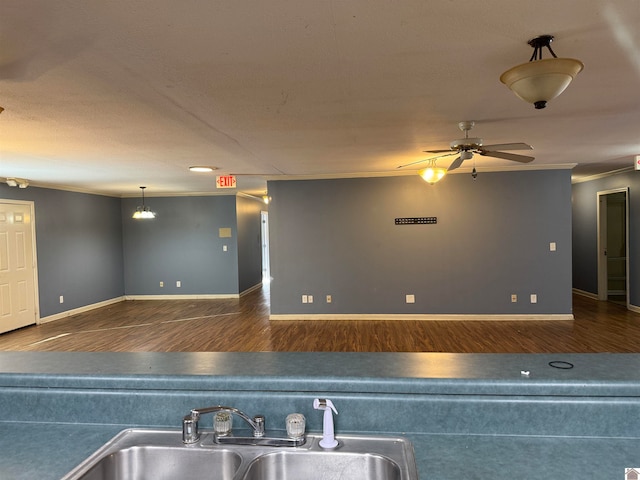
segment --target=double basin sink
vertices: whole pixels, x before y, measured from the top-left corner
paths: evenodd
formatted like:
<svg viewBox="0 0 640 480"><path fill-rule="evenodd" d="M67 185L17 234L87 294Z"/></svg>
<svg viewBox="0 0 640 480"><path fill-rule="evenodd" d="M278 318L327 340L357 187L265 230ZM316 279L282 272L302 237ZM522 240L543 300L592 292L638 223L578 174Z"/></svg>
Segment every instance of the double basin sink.
<svg viewBox="0 0 640 480"><path fill-rule="evenodd" d="M166 479L197 480L286 480L290 479L323 480L418 480L412 443L401 437L340 435L336 437L340 444L335 449L327 450L319 446L320 435L308 434L304 445L297 447L284 447L241 445L214 445L212 433L204 433L197 444L189 445L183 444L180 432L175 430L129 429L121 432L63 478L63 480L161 480Z"/></svg>

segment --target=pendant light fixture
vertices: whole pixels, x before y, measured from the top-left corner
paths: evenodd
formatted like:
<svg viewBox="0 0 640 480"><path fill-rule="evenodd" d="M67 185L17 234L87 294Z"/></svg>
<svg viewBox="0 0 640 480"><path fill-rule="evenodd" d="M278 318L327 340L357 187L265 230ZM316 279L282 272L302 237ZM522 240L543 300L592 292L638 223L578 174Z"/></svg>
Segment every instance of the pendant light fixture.
<svg viewBox="0 0 640 480"><path fill-rule="evenodd" d="M427 182L432 185L436 183L443 178L446 174L447 170L442 167L438 167L436 164L436 159L429 159L427 167L418 171L418 174Z"/></svg>
<svg viewBox="0 0 640 480"><path fill-rule="evenodd" d="M552 49L550 45L554 38L550 35L542 35L527 42L534 50L529 62L513 67L502 74L500 80L520 98L534 105L536 109L542 109L546 107L547 102L561 94L584 67L581 61L570 58L558 58ZM545 46L554 58L542 59L542 50Z"/></svg>
<svg viewBox="0 0 640 480"><path fill-rule="evenodd" d="M150 210L148 206L145 205L144 196L144 191L146 187L144 186L140 186L142 193L142 205L137 207L132 217L134 219L151 219L155 218L156 214Z"/></svg>

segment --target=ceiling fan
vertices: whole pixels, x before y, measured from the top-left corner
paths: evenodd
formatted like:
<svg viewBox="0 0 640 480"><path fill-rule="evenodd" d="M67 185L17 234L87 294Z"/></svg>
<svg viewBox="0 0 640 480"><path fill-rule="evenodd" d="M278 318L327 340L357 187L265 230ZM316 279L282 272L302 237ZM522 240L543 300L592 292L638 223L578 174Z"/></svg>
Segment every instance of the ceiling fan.
<svg viewBox="0 0 640 480"><path fill-rule="evenodd" d="M433 162L435 159L460 154L448 168L448 172L454 170L460 167L464 161L473 158L474 154L525 163L533 161L535 157L504 152L498 150L532 150L533 147L524 143L515 143L484 145L482 138L472 137L468 137L468 133L476 123L472 121L463 121L458 123L459 129L465 133L465 137L461 139L457 139L451 142L449 150L435 150L425 151L425 153L444 153L442 155L409 163L398 167L402 168L418 164L424 162Z"/></svg>

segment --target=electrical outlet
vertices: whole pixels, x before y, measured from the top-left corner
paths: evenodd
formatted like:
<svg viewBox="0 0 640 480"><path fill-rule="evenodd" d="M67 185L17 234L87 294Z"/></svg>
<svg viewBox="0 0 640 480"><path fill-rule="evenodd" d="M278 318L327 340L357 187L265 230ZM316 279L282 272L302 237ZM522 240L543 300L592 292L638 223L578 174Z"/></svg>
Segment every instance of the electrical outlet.
<svg viewBox="0 0 640 480"><path fill-rule="evenodd" d="M302 295L302 298L301 299L303 304L307 304L308 302L308 295Z"/></svg>
<svg viewBox="0 0 640 480"><path fill-rule="evenodd" d="M164 283L165 282L161 281L160 280L159 285L162 289L164 287Z"/></svg>
<svg viewBox="0 0 640 480"><path fill-rule="evenodd" d="M179 281L176 281L176 287L179 288L181 287L181 281L177 280Z"/></svg>
<svg viewBox="0 0 640 480"><path fill-rule="evenodd" d="M223 252L227 252L228 250L228 249L227 245L223 245Z"/></svg>
<svg viewBox="0 0 640 480"><path fill-rule="evenodd" d="M530 300L532 304L537 303L537 294L531 294L530 296Z"/></svg>
<svg viewBox="0 0 640 480"><path fill-rule="evenodd" d="M62 304L64 303L64 299L63 295L60 295L59 298L59 303Z"/></svg>
<svg viewBox="0 0 640 480"><path fill-rule="evenodd" d="M313 295L308 295L308 303L313 303Z"/></svg>
<svg viewBox="0 0 640 480"><path fill-rule="evenodd" d="M330 295L326 295L326 303L332 303L332 296Z"/></svg>
<svg viewBox="0 0 640 480"><path fill-rule="evenodd" d="M512 294L511 297L511 302L513 303L517 303L517 294Z"/></svg>
<svg viewBox="0 0 640 480"><path fill-rule="evenodd" d="M550 242L549 246L550 250L550 251L555 252L556 250L556 242Z"/></svg>
<svg viewBox="0 0 640 480"><path fill-rule="evenodd" d="M413 294L407 294L405 298L407 304L411 304L415 303L415 295Z"/></svg>

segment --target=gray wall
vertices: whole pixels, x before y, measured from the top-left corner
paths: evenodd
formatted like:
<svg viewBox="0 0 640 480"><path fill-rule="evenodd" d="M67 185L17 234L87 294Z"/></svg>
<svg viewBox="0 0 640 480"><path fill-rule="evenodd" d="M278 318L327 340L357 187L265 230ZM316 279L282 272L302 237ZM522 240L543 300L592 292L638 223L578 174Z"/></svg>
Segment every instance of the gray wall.
<svg viewBox="0 0 640 480"><path fill-rule="evenodd" d="M122 227L119 198L32 187L21 189L0 184L0 199L35 201L36 239L40 317L45 317L66 311L119 297L124 295L123 270ZM59 303L60 294L64 296L64 304Z"/></svg>
<svg viewBox="0 0 640 480"><path fill-rule="evenodd" d="M575 288L590 293L597 294L598 287L597 280L597 192L629 187L629 217L630 221L629 236L629 259L630 263L629 274L629 295L631 305L640 306L640 172L634 171L622 173L587 182L573 184L573 284Z"/></svg>
<svg viewBox="0 0 640 480"><path fill-rule="evenodd" d="M34 187L19 190L0 183L0 199L34 201L35 208L39 306L41 318L128 295L237 294L261 281L260 219L259 213L261 201L248 199L239 200L238 205L242 211L236 219L236 196L148 198L146 202L159 216L152 221L134 221L131 216L139 202L139 198L126 199ZM219 228L231 228L231 238L219 238ZM176 288L176 279L182 282L181 288ZM64 304L59 303L60 294L64 296ZM159 281L164 281L164 288L159 287Z"/></svg>
<svg viewBox="0 0 640 480"><path fill-rule="evenodd" d="M567 314L572 312L571 285L571 187L569 170L481 173L476 181L466 174L451 175L435 186L426 185L417 175L386 178L269 182L270 203L271 314L317 313L482 314ZM438 217L437 225L394 225L395 217ZM301 304L302 294L314 295L314 304ZM405 294L415 294L416 304L405 304ZM538 294L538 303L531 304L528 297L533 293ZM550 252L549 242L556 242L558 251ZM511 304L511 294L517 294L519 301ZM326 294L332 295L332 304L325 303Z"/></svg>
<svg viewBox="0 0 640 480"><path fill-rule="evenodd" d="M127 295L183 295L206 294L239 294L238 269L238 242L236 222L236 196L201 196L197 197L147 197L145 203L158 215L153 221L135 220L130 218L140 202L139 198L122 199L122 210L125 290ZM219 228L231 228L231 238L219 238ZM176 287L176 280L181 282L181 288ZM226 244L227 252L222 250ZM159 286L162 280L164 287Z"/></svg>
<svg viewBox="0 0 640 480"><path fill-rule="evenodd" d="M266 205L263 203L254 199L238 196L236 203L238 238L238 264L239 284L240 292L247 290L262 283L262 260L261 237L261 211L266 210Z"/></svg>

